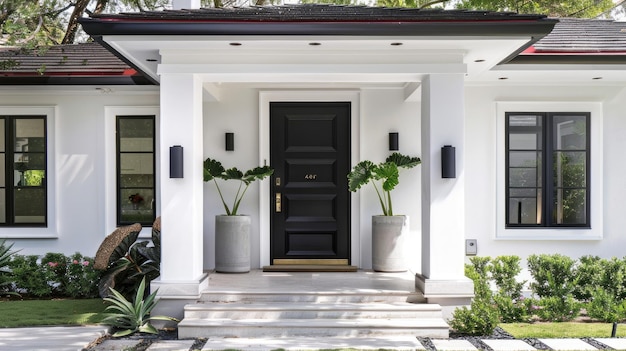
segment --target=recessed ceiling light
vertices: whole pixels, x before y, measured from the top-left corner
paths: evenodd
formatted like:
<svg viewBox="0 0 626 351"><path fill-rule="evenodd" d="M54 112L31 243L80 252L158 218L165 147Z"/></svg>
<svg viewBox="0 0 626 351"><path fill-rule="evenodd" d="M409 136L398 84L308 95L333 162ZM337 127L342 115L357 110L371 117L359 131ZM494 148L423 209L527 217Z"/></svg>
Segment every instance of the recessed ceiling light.
<svg viewBox="0 0 626 351"><path fill-rule="evenodd" d="M502 80L506 80L509 78L507 77L500 77L497 79Z"/></svg>
<svg viewBox="0 0 626 351"><path fill-rule="evenodd" d="M241 46L242 44L238 42L232 42L228 44L231 46Z"/></svg>
<svg viewBox="0 0 626 351"><path fill-rule="evenodd" d="M602 77L594 77L591 79L596 80L600 80L604 78Z"/></svg>
<svg viewBox="0 0 626 351"><path fill-rule="evenodd" d="M389 45L394 46L401 46L404 44L401 42L393 42Z"/></svg>
<svg viewBox="0 0 626 351"><path fill-rule="evenodd" d="M145 60L148 62L157 62L158 60L157 59L149 58Z"/></svg>
<svg viewBox="0 0 626 351"><path fill-rule="evenodd" d="M319 46L322 44L318 42L311 42L309 43L308 44L308 45L313 46Z"/></svg>
<svg viewBox="0 0 626 351"><path fill-rule="evenodd" d="M474 60L475 63L479 63L484 62L486 61L483 59L478 59Z"/></svg>

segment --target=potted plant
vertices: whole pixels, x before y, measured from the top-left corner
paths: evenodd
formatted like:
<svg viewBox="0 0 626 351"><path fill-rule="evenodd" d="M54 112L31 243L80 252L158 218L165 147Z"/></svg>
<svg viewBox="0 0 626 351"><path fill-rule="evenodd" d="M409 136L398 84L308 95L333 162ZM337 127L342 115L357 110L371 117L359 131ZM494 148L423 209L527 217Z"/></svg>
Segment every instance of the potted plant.
<svg viewBox="0 0 626 351"><path fill-rule="evenodd" d="M208 157L203 164L204 181L207 182L212 180L215 184L226 214L216 216L215 223L215 268L217 272L232 273L244 273L250 271L250 237L249 233L251 220L249 216L238 214L240 204L250 184L257 180L261 180L271 175L273 171L269 166L257 167L243 172L234 167L226 170L220 162ZM240 183L231 206L227 203L216 179L240 181Z"/></svg>
<svg viewBox="0 0 626 351"><path fill-rule="evenodd" d="M398 272L407 270L404 255L406 237L408 233L408 216L401 215L397 216L393 214L391 192L399 183L399 168L412 168L420 164L421 160L417 157L406 156L396 152L389 156L385 161L379 164L366 160L357 164L348 175L349 190L355 192L366 184L371 182L376 190L383 214L372 217L372 267L375 271Z"/></svg>

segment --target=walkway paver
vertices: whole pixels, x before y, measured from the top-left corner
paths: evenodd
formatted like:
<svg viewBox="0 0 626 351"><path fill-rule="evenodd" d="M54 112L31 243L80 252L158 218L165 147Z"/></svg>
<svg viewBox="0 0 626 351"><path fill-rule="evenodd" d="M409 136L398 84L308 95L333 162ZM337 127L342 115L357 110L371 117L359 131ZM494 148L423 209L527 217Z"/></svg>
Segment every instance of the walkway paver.
<svg viewBox="0 0 626 351"><path fill-rule="evenodd" d="M14 328L0 329L0 351L13 351L18 350L41 351L71 351L80 350L88 345L95 340L105 335L108 331L108 327L98 326L90 326L86 327L79 326L75 327L44 327Z"/></svg>
<svg viewBox="0 0 626 351"><path fill-rule="evenodd" d="M531 351L536 349L527 343L522 340L506 339L507 340L499 339L482 339L481 341L485 343L495 351Z"/></svg>
<svg viewBox="0 0 626 351"><path fill-rule="evenodd" d="M141 340L114 339L113 339L108 339L97 345L94 349L98 351L111 351L130 350L134 349L141 341Z"/></svg>
<svg viewBox="0 0 626 351"><path fill-rule="evenodd" d="M596 348L580 339L568 338L562 339L538 339L543 343L551 348L556 351L563 350L572 351L597 350Z"/></svg>
<svg viewBox="0 0 626 351"><path fill-rule="evenodd" d="M328 338L308 338L304 337L290 338L209 338L202 349L203 351L214 350L221 350L234 349L244 351L261 351L281 349L288 350L312 350L335 349L346 349L350 348L364 350L376 350L380 349L393 350L425 350L422 344L414 337L407 337L400 336L396 337L386 337L369 338L365 337L345 338L336 337Z"/></svg>
<svg viewBox="0 0 626 351"><path fill-rule="evenodd" d="M151 344L147 351L186 351L190 350L191 346L194 344L195 340L165 340L163 341L159 341Z"/></svg>
<svg viewBox="0 0 626 351"><path fill-rule="evenodd" d="M465 340L458 340L436 339L431 339L432 342L437 350L442 351L475 351L478 349L472 345L469 341Z"/></svg>
<svg viewBox="0 0 626 351"><path fill-rule="evenodd" d="M626 350L626 339L620 338L596 338L593 340L595 340L612 348L616 350Z"/></svg>

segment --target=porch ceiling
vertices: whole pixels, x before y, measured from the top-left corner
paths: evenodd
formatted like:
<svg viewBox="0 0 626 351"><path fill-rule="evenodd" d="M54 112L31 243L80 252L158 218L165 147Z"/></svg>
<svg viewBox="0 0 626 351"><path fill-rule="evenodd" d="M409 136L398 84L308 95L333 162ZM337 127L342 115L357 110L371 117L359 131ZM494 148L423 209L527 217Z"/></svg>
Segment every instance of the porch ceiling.
<svg viewBox="0 0 626 351"><path fill-rule="evenodd" d="M405 37L399 38L375 37L196 37L163 36L155 37L133 36L103 36L104 42L157 82L163 73L198 73L205 82L224 83L290 83L294 84L309 83L357 87L394 84L400 86L421 81L424 74L432 73L465 73L469 79L482 75L532 40L530 37L495 37L491 38L443 37Z"/></svg>

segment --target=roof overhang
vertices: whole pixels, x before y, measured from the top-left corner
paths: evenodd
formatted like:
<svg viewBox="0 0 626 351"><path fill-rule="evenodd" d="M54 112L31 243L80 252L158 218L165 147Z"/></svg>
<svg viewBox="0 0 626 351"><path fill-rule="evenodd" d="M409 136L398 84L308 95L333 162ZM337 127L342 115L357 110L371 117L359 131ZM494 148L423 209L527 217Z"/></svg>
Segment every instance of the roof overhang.
<svg viewBox="0 0 626 351"><path fill-rule="evenodd" d="M340 17L330 20L316 19L286 20L268 19L264 17L249 19L199 18L183 13L116 15L94 17L80 20L85 31L131 65L158 83L162 73L199 73L206 82L309 82L313 83L330 82L334 84L369 83L408 85L420 81L425 73L462 73L472 76L490 69L502 61L514 56L550 32L557 21L539 16L490 15L483 18L473 13L470 17L455 18L437 12L435 17L406 19L402 9L386 9L391 17L376 19L371 15L346 20ZM392 20L397 13L402 19Z"/></svg>

